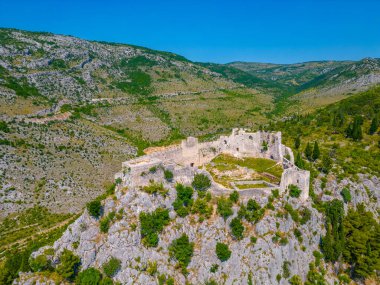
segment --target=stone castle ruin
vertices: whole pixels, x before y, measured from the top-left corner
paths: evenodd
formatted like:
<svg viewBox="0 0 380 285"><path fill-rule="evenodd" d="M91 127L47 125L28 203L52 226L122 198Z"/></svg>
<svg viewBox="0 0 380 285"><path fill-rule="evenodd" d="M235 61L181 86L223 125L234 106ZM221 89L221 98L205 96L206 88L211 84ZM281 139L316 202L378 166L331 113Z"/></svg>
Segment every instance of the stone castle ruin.
<svg viewBox="0 0 380 285"><path fill-rule="evenodd" d="M281 182L277 185L265 182L268 187L261 188L239 190L241 197L249 197L261 191L268 194L272 189L279 189L280 194L285 192L290 185L296 185L301 191L300 200L305 202L308 197L310 173L295 166L293 153L291 149L282 144L281 136L281 132L267 132L263 131L253 132L248 132L242 129L233 129L232 134L228 136L222 136L218 139L214 141L200 143L197 138L189 137L182 141L180 145L175 145L154 151L140 157L122 163L123 171L116 174L116 178L121 178L123 186L131 187L143 185L148 183L143 174L153 167L162 167L173 172L175 182L190 184L195 173L203 173L209 176L213 182L210 191L217 195L222 195L230 192L231 190L215 182L209 172L206 171L205 165L209 163L216 157L221 154L226 154L238 158L247 158L249 157L270 159L283 166L283 171L281 177ZM245 184L244 180L238 183Z"/></svg>

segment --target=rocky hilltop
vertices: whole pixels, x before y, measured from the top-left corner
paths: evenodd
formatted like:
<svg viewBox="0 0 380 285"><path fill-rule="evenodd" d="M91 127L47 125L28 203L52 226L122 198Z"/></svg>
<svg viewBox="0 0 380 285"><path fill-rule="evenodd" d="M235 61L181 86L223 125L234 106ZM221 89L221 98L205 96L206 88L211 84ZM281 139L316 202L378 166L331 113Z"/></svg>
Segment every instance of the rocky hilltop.
<svg viewBox="0 0 380 285"><path fill-rule="evenodd" d="M122 172L116 175L117 187L114 195L102 201L102 210L99 218L93 216L87 210L70 226L59 240L54 243L53 247L45 247L32 254L32 258L38 259L45 256L52 261L53 266L59 266L61 253L68 249L81 258L81 271L93 267L101 270L112 259L117 259L120 263L117 272L112 276L114 281L123 284L156 284L159 278L174 279L176 284L202 284L206 282L217 282L214 284L285 284L288 277L296 275L305 280L310 269L304 265L314 262L313 252L318 251L320 236L324 233L322 215L311 207L310 200L301 200L301 191L296 185L280 186L273 188L266 186L251 186L238 191L224 187L214 181L210 173L194 166L201 161L205 167L205 158L197 160L198 154L186 155L198 147L188 141L182 144L183 157L165 155L161 152L124 163ZM241 159L249 159L255 151L255 145L262 146L262 141L254 141L258 138L265 139L266 135L258 133L242 133L235 130L228 140L230 147L239 142L240 150L236 151L234 147L224 148L223 153L232 153ZM181 263L181 258L173 256L171 248L174 242L185 235L192 246L192 251L186 264ZM281 163L285 163L281 148L281 141L273 142L277 136L268 136L268 149L259 149L256 156L275 157ZM202 175L212 181L204 190L194 181ZM26 274L15 284L26 284L32 280L37 281L40 277ZM221 243L228 247L228 257L221 257L217 249ZM157 234L156 239L151 240L150 235L152 230ZM159 221L163 222L159 229L153 229ZM261 158L260 163L267 162L265 158ZM222 144L228 139L221 137ZM240 140L244 137L248 138L245 142ZM295 188L296 194L289 190ZM185 194L189 200L184 202ZM153 215L152 221L146 222Z"/></svg>

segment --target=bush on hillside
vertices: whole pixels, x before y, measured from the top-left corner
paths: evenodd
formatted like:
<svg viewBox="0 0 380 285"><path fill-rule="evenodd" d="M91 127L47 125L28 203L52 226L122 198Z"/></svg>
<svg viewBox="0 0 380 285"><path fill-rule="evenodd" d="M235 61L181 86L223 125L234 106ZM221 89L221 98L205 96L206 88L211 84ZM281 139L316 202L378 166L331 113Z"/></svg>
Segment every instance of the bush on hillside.
<svg viewBox="0 0 380 285"><path fill-rule="evenodd" d="M211 185L211 182L208 176L204 174L196 174L194 177L192 184L192 185L194 188L195 189L201 191L207 190Z"/></svg>
<svg viewBox="0 0 380 285"><path fill-rule="evenodd" d="M234 191L230 194L229 198L233 203L237 203L239 199L239 194L236 190Z"/></svg>
<svg viewBox="0 0 380 285"><path fill-rule="evenodd" d="M141 226L141 231L142 241L146 247L157 247L159 239L158 235L169 222L170 220L169 216L169 212L167 209L157 208L154 212L150 213L146 213L142 212L139 217Z"/></svg>
<svg viewBox="0 0 380 285"><path fill-rule="evenodd" d="M89 268L79 273L75 281L75 284L80 285L96 285L100 284L101 278L102 277L100 271L94 268Z"/></svg>
<svg viewBox="0 0 380 285"><path fill-rule="evenodd" d="M231 220L230 226L232 234L235 238L239 240L243 238L244 227L241 221L238 217L235 218Z"/></svg>
<svg viewBox="0 0 380 285"><path fill-rule="evenodd" d="M232 205L232 201L223 197L222 197L218 199L217 204L217 210L220 215L226 220L227 218L233 214Z"/></svg>
<svg viewBox="0 0 380 285"><path fill-rule="evenodd" d="M100 216L101 212L101 202L99 200L95 200L88 203L87 204L87 209L89 213L92 217L98 218Z"/></svg>
<svg viewBox="0 0 380 285"><path fill-rule="evenodd" d="M120 260L114 257L112 257L109 261L104 264L103 264L102 268L104 273L109 277L113 277L120 269L121 268L121 264Z"/></svg>
<svg viewBox="0 0 380 285"><path fill-rule="evenodd" d="M231 255L231 251L229 249L228 245L223 243L218 242L216 245L216 253L219 260L223 262L228 260L229 259Z"/></svg>
<svg viewBox="0 0 380 285"><path fill-rule="evenodd" d="M176 260L177 260L178 264L182 269L185 273L187 267L191 260L193 253L194 247L194 243L190 242L188 236L184 233L180 238L173 240L173 241L169 247L169 252L170 256Z"/></svg>
<svg viewBox="0 0 380 285"><path fill-rule="evenodd" d="M80 262L81 262L79 257L75 255L74 254L73 252L65 248L60 257L60 262L58 266L56 268L57 273L61 275L64 278L71 280L74 278L79 268Z"/></svg>

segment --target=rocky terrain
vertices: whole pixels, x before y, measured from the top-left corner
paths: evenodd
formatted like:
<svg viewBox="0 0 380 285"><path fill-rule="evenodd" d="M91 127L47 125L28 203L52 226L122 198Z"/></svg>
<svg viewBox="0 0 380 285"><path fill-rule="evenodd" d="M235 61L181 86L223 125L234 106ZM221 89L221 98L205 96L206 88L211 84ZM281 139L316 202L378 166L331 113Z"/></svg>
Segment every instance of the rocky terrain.
<svg viewBox="0 0 380 285"><path fill-rule="evenodd" d="M289 65L233 62L229 64L195 63L175 54L130 45L88 41L69 36L4 29L0 29L0 244L0 284L37 284L71 283L75 281L60 266L68 249L72 260L78 259L73 274L95 268L105 284L242 284L302 284L300 280L306 284L378 284L380 249L375 242L379 239L380 178L379 88L369 89L380 82L380 60L370 58L355 62L312 62ZM195 171L186 170L186 178L174 170L174 180L166 179L162 168L152 172L149 168L141 179L149 185L152 181L163 182L162 187L151 195L141 187L122 187L113 177L123 161L143 154L145 148L153 149L175 143L187 136L196 136L205 142L228 132L235 127L282 131L285 144L293 148L297 166L311 172L310 198L304 203L289 194L251 197L257 204L255 220L241 213L250 203L246 197L230 198L232 212L224 217L218 207L221 199L209 189L207 194L194 190L192 200L198 207L189 206L187 215L179 214L175 204L179 194L175 182L190 186ZM158 208L168 212L155 246L147 246L140 214L154 213ZM193 243L193 253L186 266L174 256L171 249L174 241L184 235ZM83 209L89 201L101 201L101 212L96 216ZM219 258L215 250L219 242L227 245L230 255L227 259ZM244 227L243 236L237 237L230 223L238 218ZM105 267L112 257L119 261L119 266L113 274L107 274ZM307 150L307 145L320 144L315 160ZM355 215L366 216L367 224L362 225ZM356 256L371 256L372 263ZM359 245L350 240L358 234ZM353 236L347 229L359 230ZM340 235L331 237L331 231Z"/></svg>
<svg viewBox="0 0 380 285"><path fill-rule="evenodd" d="M113 256L121 261L121 268L113 279L123 284L156 284L157 276L161 274L173 277L177 284L200 284L212 280L220 284L247 284L249 277L255 284L264 284L285 283L275 279L284 274L284 263L291 276L296 274L306 278L309 268L304 265L314 261L313 252L317 250L320 236L323 232L323 220L321 214L312 209L307 221L294 221L284 208L286 203L290 203L296 211L311 207L310 202L303 204L296 199L287 196L274 198L272 209L267 209L262 219L256 223L244 222L244 238L238 239L231 234L230 223L236 217L241 205L247 205L248 198L242 199L233 206L233 214L225 219L217 212L217 197L212 197L208 204L212 208L210 216L204 219L198 214L191 214L185 217L178 216L172 205L178 196L175 185L185 181L191 182L194 170L189 168L185 171L181 168L173 171L174 177L173 182L167 182L161 169L155 173L148 173L140 183L148 185L153 180L158 183L163 183L168 192L164 196L144 193L139 186L135 188L118 188L114 198L109 198L104 201L104 211L102 216L106 217L110 213L118 213L118 217L110 226L107 233L102 233L99 226L99 220L93 218L86 212L77 220L68 229L54 245L53 263L58 263L60 254L65 248L71 250L81 257L82 269L93 267L100 268ZM169 210L170 221L159 236L159 243L154 249L143 245L139 217L139 213L150 213L160 208ZM168 249L173 240L178 238L185 233L194 244L194 253L187 268L188 274L184 275L169 254ZM215 252L217 242L228 244L232 256L225 262L220 261ZM262 208L267 205L269 197L256 198ZM152 263L157 263L157 272L151 275L147 269ZM34 257L44 253L48 248L43 248L34 253ZM294 234L295 228L302 232L302 240ZM281 235L281 242L273 239L277 234ZM209 270L216 265L218 269L214 272ZM195 192L193 199L199 198L199 193Z"/></svg>

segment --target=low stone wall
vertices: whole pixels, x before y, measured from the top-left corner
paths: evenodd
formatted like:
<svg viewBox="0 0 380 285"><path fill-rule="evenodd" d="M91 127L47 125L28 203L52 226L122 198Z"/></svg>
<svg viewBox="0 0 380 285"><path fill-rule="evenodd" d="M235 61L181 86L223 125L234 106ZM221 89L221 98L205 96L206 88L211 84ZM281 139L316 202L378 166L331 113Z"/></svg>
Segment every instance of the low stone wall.
<svg viewBox="0 0 380 285"><path fill-rule="evenodd" d="M219 154L223 153L227 153L237 157L255 157L271 159L282 163L284 167L284 171L282 174L280 186L274 186L266 188L238 190L243 197L259 193L268 194L274 189L279 189L280 193L284 193L291 184L298 186L302 191L300 198L301 201L306 201L309 195L309 186L310 172L298 169L294 164L294 156L291 149L281 144L281 133L261 132L250 133L240 129L233 129L231 136L222 136L217 140L210 142L199 143L197 138L190 137L182 141L181 145L172 146L123 163L123 168L122 175L118 174L122 179L124 185L130 184L132 180L136 182L133 184L144 183L145 180L140 178L142 172L148 171L150 167L157 166L171 167L173 172L179 176L181 183L187 184L190 176L191 180L195 172L199 171L197 168L208 163ZM225 195L232 191L214 182L212 189L216 195ZM204 171L205 174L212 178L208 172ZM285 155L290 159L286 160Z"/></svg>

